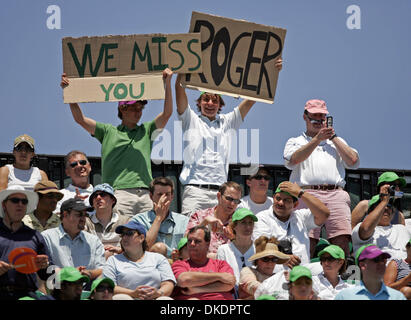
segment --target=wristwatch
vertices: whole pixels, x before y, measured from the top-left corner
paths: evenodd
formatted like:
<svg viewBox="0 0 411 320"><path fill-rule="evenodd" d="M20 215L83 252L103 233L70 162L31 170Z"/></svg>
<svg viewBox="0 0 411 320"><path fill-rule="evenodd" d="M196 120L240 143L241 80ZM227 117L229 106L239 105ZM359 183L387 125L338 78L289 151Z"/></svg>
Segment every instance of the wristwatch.
<svg viewBox="0 0 411 320"><path fill-rule="evenodd" d="M305 192L302 188L297 197L300 198L302 197Z"/></svg>

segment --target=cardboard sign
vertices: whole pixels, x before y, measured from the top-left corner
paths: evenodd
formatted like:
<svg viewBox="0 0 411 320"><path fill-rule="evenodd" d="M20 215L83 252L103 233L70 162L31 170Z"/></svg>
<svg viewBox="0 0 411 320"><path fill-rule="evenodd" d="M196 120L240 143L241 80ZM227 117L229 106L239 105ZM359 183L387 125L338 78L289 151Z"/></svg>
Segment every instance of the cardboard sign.
<svg viewBox="0 0 411 320"><path fill-rule="evenodd" d="M68 37L62 39L63 53L63 69L70 81L63 94L65 103L84 102L100 102L111 101L164 99L165 93L161 71L168 67L175 72L189 73L202 71L200 36L199 32L190 34L161 34L93 37L72 38Z"/></svg>
<svg viewBox="0 0 411 320"><path fill-rule="evenodd" d="M70 83L63 91L64 103L95 102L121 101L140 100L147 100L164 99L165 95L165 90L161 74L146 74L142 75L112 77L80 78L73 78L69 79Z"/></svg>
<svg viewBox="0 0 411 320"><path fill-rule="evenodd" d="M202 62L203 72L195 74L187 74L183 82L184 87L194 88L199 90L220 93L236 97L242 97L252 100L269 103L273 103L278 79L278 72L274 65L276 58L280 56L283 49L286 30L279 28L252 23L242 20L235 20L197 12L193 12L190 27L190 32L201 32Z"/></svg>

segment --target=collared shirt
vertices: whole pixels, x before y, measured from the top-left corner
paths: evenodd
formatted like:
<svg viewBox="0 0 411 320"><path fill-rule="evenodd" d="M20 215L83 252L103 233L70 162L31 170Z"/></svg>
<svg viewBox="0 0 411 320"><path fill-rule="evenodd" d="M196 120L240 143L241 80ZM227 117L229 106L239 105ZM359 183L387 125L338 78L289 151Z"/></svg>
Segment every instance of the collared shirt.
<svg viewBox="0 0 411 320"><path fill-rule="evenodd" d="M339 281L337 285L334 287L333 286L325 276L323 271L321 273L317 275L312 277L313 283L313 289L317 294L318 297L322 300L334 300L335 296L343 289L351 287L352 285L345 282L339 277Z"/></svg>
<svg viewBox="0 0 411 320"><path fill-rule="evenodd" d="M122 225L126 224L130 218L124 215L120 215L116 213L112 213L112 217L109 223L104 227L98 219L95 212L89 215L89 217L86 222L85 232L86 231L90 233L95 235L102 241L103 245L107 245L120 246L120 239L121 241L120 235L115 232L116 227Z"/></svg>
<svg viewBox="0 0 411 320"><path fill-rule="evenodd" d="M232 112L225 114L217 115L215 120L209 120L206 116L198 115L188 106L182 115L178 116L182 123L184 147L183 158L184 164L179 178L182 184L211 184L220 185L227 181L229 165L229 160L232 142L232 138L236 136L236 131L243 122L238 106Z"/></svg>
<svg viewBox="0 0 411 320"><path fill-rule="evenodd" d="M287 238L291 239L292 245L292 251L294 255L299 256L301 260L301 264L308 264L310 261L310 256L309 252L310 248L309 235L309 231L319 226L316 225L314 221L314 217L309 209L301 209L291 212L289 219L285 222L280 221L274 214L274 213L271 207L270 209L260 212L258 216L258 221L254 224L253 237L254 242L259 236L276 237L279 241Z"/></svg>
<svg viewBox="0 0 411 320"><path fill-rule="evenodd" d="M89 270L100 268L102 268L105 263L103 244L97 236L84 231L82 231L73 239L67 234L61 224L59 227L47 230L42 233L54 262L59 267L65 267L70 266L75 267L84 266Z"/></svg>
<svg viewBox="0 0 411 320"><path fill-rule="evenodd" d="M23 224L19 229L13 232L5 225L2 218L0 218L0 260L10 263L8 256L13 249L21 247L25 247L33 249L39 256L44 254L48 256L50 265L53 265L53 261L50 254L44 239L38 231L34 230ZM37 281L36 274L24 274L19 272L15 269L11 269L0 276L0 287L10 286L14 286L23 288L27 288L27 292L36 290L38 286ZM43 270L39 270L37 273L41 279L46 280L51 274L47 274L45 269Z"/></svg>
<svg viewBox="0 0 411 320"><path fill-rule="evenodd" d="M22 218L23 223L29 227L38 231L41 232L45 231L45 230L57 227L61 224L61 220L59 216L57 214L53 213L51 215L47 220L45 226L42 225L39 220L34 214L34 212L28 213L30 214L25 215L23 219Z"/></svg>
<svg viewBox="0 0 411 320"><path fill-rule="evenodd" d="M198 225L208 216L214 216L215 208L217 207L212 207L204 210L200 210L196 212L191 215L187 226L187 231L188 233L189 229ZM230 239L222 232L212 232L211 230L211 238L210 242L209 251L211 253L217 253L218 248L222 245L230 242ZM227 226L229 222L226 222ZM222 222L225 223L224 221Z"/></svg>
<svg viewBox="0 0 411 320"><path fill-rule="evenodd" d="M272 208L273 202L273 198L271 197L267 197L265 202L261 204L255 203L250 197L250 195L248 195L241 198L241 202L237 207L237 209L244 208L246 208L250 210L256 215L265 210Z"/></svg>
<svg viewBox="0 0 411 320"><path fill-rule="evenodd" d="M167 247L167 253L169 257L173 249L176 249L181 238L183 237L186 230L189 219L188 217L178 213L170 211L168 215L161 224L157 237L156 242L160 242L164 243ZM140 213L135 215L132 219L140 223L145 227L147 231L151 228L156 216L155 210L151 210L146 212Z"/></svg>
<svg viewBox="0 0 411 320"><path fill-rule="evenodd" d="M361 281L359 285L353 287L347 288L339 292L335 298L335 300L406 300L405 296L399 291L388 287L381 281L381 288L377 294L375 295L368 291L363 282Z"/></svg>
<svg viewBox="0 0 411 320"><path fill-rule="evenodd" d="M86 189L84 189L77 187L72 184L69 184L67 188L61 189L59 191L64 194L63 198L58 202L56 208L55 213L59 213L60 212L60 208L62 203L67 200L75 197L77 193L77 188L79 193L82 197L86 196L87 197L83 200L86 206L90 206L89 200L89 196L92 194L93 190L93 185L90 184Z"/></svg>
<svg viewBox="0 0 411 320"><path fill-rule="evenodd" d="M304 133L298 137L289 138L285 146L283 156L285 160L285 165L288 169L292 170L289 181L294 182L301 186L310 185L328 184L337 185L344 188L345 184L345 168L356 169L361 165L359 159L352 167L345 163L339 154L333 142L329 140L321 141L308 158L300 163L293 165L290 164L290 160L295 151L310 142L313 139ZM343 143L347 144L340 136L339 138ZM358 150L353 149L358 154Z"/></svg>
<svg viewBox="0 0 411 320"><path fill-rule="evenodd" d="M131 130L123 125L115 126L108 124L97 122L94 137L102 143L101 154L102 182L110 184L115 190L120 189L148 187L152 179L151 162L151 154L154 137L152 135L156 129L155 120L138 125Z"/></svg>

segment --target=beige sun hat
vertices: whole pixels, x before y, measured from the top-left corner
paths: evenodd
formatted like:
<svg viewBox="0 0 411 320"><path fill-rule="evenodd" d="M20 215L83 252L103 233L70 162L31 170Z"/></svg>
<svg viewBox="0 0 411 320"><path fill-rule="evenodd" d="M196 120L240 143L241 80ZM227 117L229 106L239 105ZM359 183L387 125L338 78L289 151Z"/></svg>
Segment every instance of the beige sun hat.
<svg viewBox="0 0 411 320"><path fill-rule="evenodd" d="M4 200L8 198L10 195L20 193L25 194L27 198L29 201L27 207L26 213L30 213L36 209L38 201L38 197L37 193L32 191L26 190L22 186L18 185L11 185L13 186L8 186L8 188L0 192L0 217L3 218L4 216L4 210L1 204Z"/></svg>
<svg viewBox="0 0 411 320"><path fill-rule="evenodd" d="M289 255L283 253L278 250L278 246L276 244L268 242L267 244L266 242L265 248L262 250L261 246L256 248L257 252L248 259L250 262L264 257L270 256L274 256L278 258L279 259L277 263L278 264L283 264L287 262L290 258Z"/></svg>

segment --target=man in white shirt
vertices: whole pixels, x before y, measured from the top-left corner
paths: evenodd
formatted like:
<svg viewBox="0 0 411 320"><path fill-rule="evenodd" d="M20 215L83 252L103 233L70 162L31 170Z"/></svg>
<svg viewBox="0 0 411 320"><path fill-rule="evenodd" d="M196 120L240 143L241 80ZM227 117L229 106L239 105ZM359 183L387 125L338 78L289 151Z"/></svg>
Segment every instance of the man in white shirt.
<svg viewBox="0 0 411 320"><path fill-rule="evenodd" d="M59 191L65 195L58 203L55 212L56 213L60 212L60 208L62 203L67 200L75 197L83 200L86 206L89 206L89 197L93 191L93 186L89 182L89 177L91 170L91 166L89 162L85 153L77 150L73 150L67 154L64 159L65 169L66 175L70 177L72 181L69 186Z"/></svg>
<svg viewBox="0 0 411 320"><path fill-rule="evenodd" d="M246 208L252 211L256 215L260 212L271 208L273 201L272 197L268 197L267 194L269 183L271 178L267 169L262 166L260 166L255 174L251 175L246 179L246 183L249 188L249 194L241 199L241 203L239 204L237 208Z"/></svg>
<svg viewBox="0 0 411 320"><path fill-rule="evenodd" d="M312 229L319 227L326 221L329 215L329 210L320 200L302 189L295 183L285 181L278 186L273 197L273 204L272 208L259 213L258 220L255 224L253 234L254 242L259 236L275 237L279 240L288 240L291 242L292 254L287 266L291 268L296 265L300 264L308 264L310 261L308 232ZM296 210L299 200L304 200L309 209L304 209Z"/></svg>
<svg viewBox="0 0 411 320"><path fill-rule="evenodd" d="M349 243L351 239L351 221L350 198L347 192L343 190L345 183L345 168L357 169L359 165L359 156L357 151L349 146L342 138L337 136L331 124L327 127L326 118L328 112L325 101L314 99L306 102L303 118L306 124L306 131L298 137L291 138L287 141L284 151L285 166L291 170L290 181L295 182L305 190L320 199L330 210L330 216L325 225L328 240L333 244L340 246L348 257L349 254ZM320 236L319 228L310 233L311 255ZM304 201L299 208L305 207Z"/></svg>
<svg viewBox="0 0 411 320"><path fill-rule="evenodd" d="M374 244L382 250L390 255L392 259L405 259L407 255L405 247L411 236L405 226L401 224L391 224L391 220L394 213L393 207L390 202L389 187L390 186L386 185L382 187L380 194L375 196L370 200L368 214L363 221L354 228L352 234L353 246L354 252L363 245L368 244Z"/></svg>

